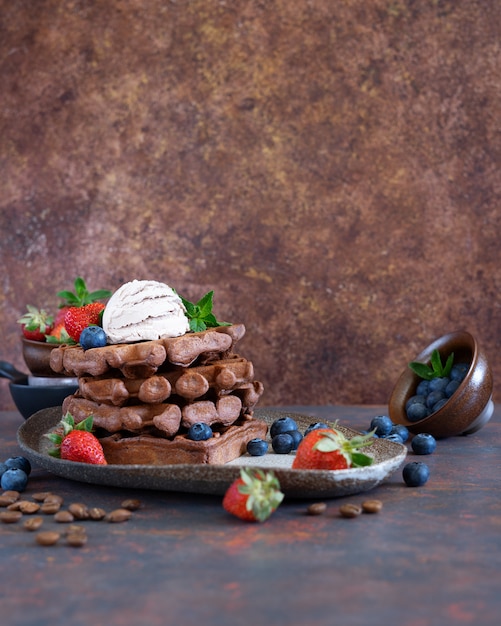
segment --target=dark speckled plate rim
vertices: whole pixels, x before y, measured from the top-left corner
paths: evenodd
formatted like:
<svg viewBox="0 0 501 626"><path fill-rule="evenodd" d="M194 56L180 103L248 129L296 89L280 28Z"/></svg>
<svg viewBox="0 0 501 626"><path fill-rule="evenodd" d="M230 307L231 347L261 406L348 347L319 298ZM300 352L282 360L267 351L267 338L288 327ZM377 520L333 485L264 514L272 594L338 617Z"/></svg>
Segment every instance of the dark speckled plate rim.
<svg viewBox="0 0 501 626"><path fill-rule="evenodd" d="M56 459L47 454L43 436L61 420L61 407L54 407L36 412L18 428L17 439L22 452L34 466L48 471L60 477L75 481L111 487L181 492L211 495L222 495L231 483L239 475L240 465L166 465L162 466L120 465L96 466ZM265 468L273 469L286 496L292 498L335 498L369 491L385 481L402 465L408 451L404 445L382 439L375 439L370 449L375 461L370 467L334 471L314 470L295 470L267 465L266 457L252 457L253 464ZM255 417L266 421L269 425L278 418L287 415L295 419L301 431L313 421L312 416L283 411L260 408L255 410ZM340 428L349 438L358 432L339 424ZM241 465L245 465L243 456Z"/></svg>

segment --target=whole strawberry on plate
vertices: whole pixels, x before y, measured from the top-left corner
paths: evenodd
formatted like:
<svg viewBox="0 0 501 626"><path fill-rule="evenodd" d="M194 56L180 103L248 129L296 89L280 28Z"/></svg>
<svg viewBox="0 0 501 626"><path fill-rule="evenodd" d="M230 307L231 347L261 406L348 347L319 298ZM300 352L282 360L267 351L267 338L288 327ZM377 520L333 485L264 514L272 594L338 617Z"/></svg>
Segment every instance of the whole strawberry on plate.
<svg viewBox="0 0 501 626"><path fill-rule="evenodd" d="M86 463L98 465L107 465L102 446L98 439L92 432L93 418L90 416L84 420L75 425L74 418L70 413L66 413L55 431L48 434L45 436L56 446L48 452L52 456L66 460Z"/></svg>
<svg viewBox="0 0 501 626"><path fill-rule="evenodd" d="M350 439L346 438L343 433L334 428L319 428L308 433L299 444L292 466L293 469L311 469L338 470L371 465L373 461L371 457L359 451L363 447L371 445L374 440L372 432L366 435L357 435Z"/></svg>
<svg viewBox="0 0 501 626"><path fill-rule="evenodd" d="M32 305L27 305L27 312L16 321L21 324L22 333L25 338L34 341L46 342L46 335L50 333L53 327L54 318L43 309L39 309Z"/></svg>
<svg viewBox="0 0 501 626"><path fill-rule="evenodd" d="M107 290L100 290L89 292L83 278L77 277L74 283L75 292L65 291L58 292L57 296L64 299L67 308L64 318L64 327L70 338L78 344L81 332L87 327L91 325L101 325L101 319L105 306L100 300L111 296L111 292Z"/></svg>
<svg viewBox="0 0 501 626"><path fill-rule="evenodd" d="M242 468L240 472L240 477L229 486L223 498L223 508L228 512L243 520L253 522L264 522L276 510L285 496L280 490L280 484L272 471L264 471L260 469Z"/></svg>

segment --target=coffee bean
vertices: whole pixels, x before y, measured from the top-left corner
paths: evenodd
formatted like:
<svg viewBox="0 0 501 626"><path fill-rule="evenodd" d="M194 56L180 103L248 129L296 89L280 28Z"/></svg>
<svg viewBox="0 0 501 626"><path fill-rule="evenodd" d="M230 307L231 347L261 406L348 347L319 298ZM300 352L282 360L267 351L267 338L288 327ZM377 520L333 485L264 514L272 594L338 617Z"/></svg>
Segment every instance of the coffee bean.
<svg viewBox="0 0 501 626"><path fill-rule="evenodd" d="M16 498L13 497L8 495L6 496L1 494L0 499L0 507L7 507L11 505L16 502Z"/></svg>
<svg viewBox="0 0 501 626"><path fill-rule="evenodd" d="M88 515L90 519L95 521L99 521L105 518L106 514L106 512L104 509L96 507L92 507L88 509Z"/></svg>
<svg viewBox="0 0 501 626"><path fill-rule="evenodd" d="M133 511L140 509L142 505L141 501L137 499L126 499L128 500L124 500L121 504L121 508Z"/></svg>
<svg viewBox="0 0 501 626"><path fill-rule="evenodd" d="M48 546L55 545L59 541L60 537L60 533L52 531L42 531L36 534L36 542L40 545L44 546Z"/></svg>
<svg viewBox="0 0 501 626"><path fill-rule="evenodd" d="M109 513L106 518L108 522L117 523L124 522L131 518L131 511L126 509L120 508Z"/></svg>
<svg viewBox="0 0 501 626"><path fill-rule="evenodd" d="M0 494L4 497L12 498L12 502L20 498L20 493L17 491L13 490L7 490Z"/></svg>
<svg viewBox="0 0 501 626"><path fill-rule="evenodd" d="M320 502L316 503L314 503L307 507L307 513L310 515L320 515L324 513L327 507L326 503Z"/></svg>
<svg viewBox="0 0 501 626"><path fill-rule="evenodd" d="M69 524L67 528L66 529L66 533L69 534L75 534L80 533L85 534L86 530L84 526L79 525L75 524Z"/></svg>
<svg viewBox="0 0 501 626"><path fill-rule="evenodd" d="M44 501L41 505L40 508L40 512L44 514L51 515L55 514L56 513L60 510L61 506L58 502L48 502Z"/></svg>
<svg viewBox="0 0 501 626"><path fill-rule="evenodd" d="M362 503L362 506L363 512L372 514L380 512L383 506L383 503L379 500L374 499L370 500L367 500Z"/></svg>
<svg viewBox="0 0 501 626"><path fill-rule="evenodd" d="M88 508L85 504L79 503L71 503L67 509L71 512L75 519L80 520L84 520L89 518Z"/></svg>
<svg viewBox="0 0 501 626"><path fill-rule="evenodd" d="M35 502L24 500L22 500L17 503L19 506L19 510L23 513L28 514L32 514L38 512L41 508L39 504Z"/></svg>
<svg viewBox="0 0 501 626"><path fill-rule="evenodd" d="M80 532L75 533L71 533L67 534L66 539L67 544L73 547L80 547L84 546L87 542L87 534Z"/></svg>
<svg viewBox="0 0 501 626"><path fill-rule="evenodd" d="M15 523L19 521L22 517L22 513L19 511L2 511L4 512L0 512L0 521L4 523Z"/></svg>
<svg viewBox="0 0 501 626"><path fill-rule="evenodd" d="M74 521L74 517L70 511L66 510L59 510L54 516L54 521L58 523L70 523Z"/></svg>
<svg viewBox="0 0 501 626"><path fill-rule="evenodd" d="M51 492L37 492L33 494L32 495L32 499L37 502L42 502L50 495L52 495Z"/></svg>
<svg viewBox="0 0 501 626"><path fill-rule="evenodd" d="M39 516L35 516L26 519L23 524L24 528L29 531L34 531L39 529L43 523L43 518Z"/></svg>
<svg viewBox="0 0 501 626"><path fill-rule="evenodd" d="M358 516L362 513L362 509L360 505L348 503L341 505L339 511L341 516L347 518L353 518Z"/></svg>
<svg viewBox="0 0 501 626"><path fill-rule="evenodd" d="M64 501L64 499L60 496L52 493L48 493L48 495L44 498L43 502L46 503L56 503L60 505L62 505Z"/></svg>

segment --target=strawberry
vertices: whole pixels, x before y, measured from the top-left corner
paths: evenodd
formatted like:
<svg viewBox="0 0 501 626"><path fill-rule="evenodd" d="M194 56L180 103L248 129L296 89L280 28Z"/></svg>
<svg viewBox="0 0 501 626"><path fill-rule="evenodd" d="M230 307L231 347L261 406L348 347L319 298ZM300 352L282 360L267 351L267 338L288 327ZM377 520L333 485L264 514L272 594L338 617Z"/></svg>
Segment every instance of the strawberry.
<svg viewBox="0 0 501 626"><path fill-rule="evenodd" d="M373 432L348 439L335 428L319 428L308 433L299 444L292 466L293 469L313 469L336 470L372 465L372 458L358 451L362 447L369 445L373 442Z"/></svg>
<svg viewBox="0 0 501 626"><path fill-rule="evenodd" d="M70 307L66 313L64 320L64 325L68 335L78 344L82 330L91 325L101 325L101 316L105 306L103 303L95 302L79 307Z"/></svg>
<svg viewBox="0 0 501 626"><path fill-rule="evenodd" d="M223 508L228 512L245 521L264 522L275 511L284 498L284 494L280 490L280 484L272 471L266 472L259 469L241 468L240 477L229 486L223 498Z"/></svg>
<svg viewBox="0 0 501 626"><path fill-rule="evenodd" d="M83 278L77 277L74 283L75 292L67 291L58 292L57 296L65 300L61 310L65 310L64 319L65 329L72 340L78 343L82 330L89 325L100 325L102 312L105 308L104 304L96 301L104 298L108 298L112 293L107 290L98 290L90 293Z"/></svg>
<svg viewBox="0 0 501 626"><path fill-rule="evenodd" d="M64 320L58 324L54 324L54 326L50 333L46 335L46 339L47 343L56 344L73 344L75 343L68 334L65 327Z"/></svg>
<svg viewBox="0 0 501 626"><path fill-rule="evenodd" d="M16 321L21 324L21 326L23 335L28 339L36 341L45 341L46 339L45 335L51 331L53 323L53 317L47 313L44 309L38 309L31 305L27 305L27 312Z"/></svg>
<svg viewBox="0 0 501 626"><path fill-rule="evenodd" d="M70 413L66 413L55 432L50 433L45 436L56 446L48 452L50 455L61 459L99 465L107 465L107 464L101 444L97 438L92 432L92 426L93 418L90 416L76 425L73 417Z"/></svg>

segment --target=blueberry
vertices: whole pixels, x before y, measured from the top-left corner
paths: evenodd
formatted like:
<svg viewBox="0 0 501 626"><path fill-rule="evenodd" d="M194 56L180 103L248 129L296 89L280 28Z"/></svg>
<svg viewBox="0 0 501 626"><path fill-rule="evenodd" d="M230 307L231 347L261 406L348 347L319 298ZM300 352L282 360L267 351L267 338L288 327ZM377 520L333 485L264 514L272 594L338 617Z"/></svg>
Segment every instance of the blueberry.
<svg viewBox="0 0 501 626"><path fill-rule="evenodd" d="M270 429L270 434L271 438L281 433L284 433L288 431L297 430L298 426L295 420L288 416L286 416L278 419L273 422Z"/></svg>
<svg viewBox="0 0 501 626"><path fill-rule="evenodd" d="M404 442L401 436L397 433L391 433L381 438L397 443L399 443L403 444Z"/></svg>
<svg viewBox="0 0 501 626"><path fill-rule="evenodd" d="M446 386L450 381L451 380L447 377L436 377L429 381L429 385L428 390L430 394L433 391L444 391Z"/></svg>
<svg viewBox="0 0 501 626"><path fill-rule="evenodd" d="M407 419L411 422L415 422L419 421L423 419L429 415L429 411L427 407L426 407L424 403L414 403L408 407L406 413Z"/></svg>
<svg viewBox="0 0 501 626"><path fill-rule="evenodd" d="M421 455L425 455L430 454L434 452L436 448L436 440L431 434L427 433L419 433L412 439L411 446L414 453Z"/></svg>
<svg viewBox="0 0 501 626"><path fill-rule="evenodd" d="M371 421L370 426L370 430L374 430L379 437L389 435L393 427L393 424L389 416L385 415L380 415L374 417Z"/></svg>
<svg viewBox="0 0 501 626"><path fill-rule="evenodd" d="M465 363L458 363L453 365L451 369L450 376L451 380L456 380L460 382L464 379L469 369L469 364Z"/></svg>
<svg viewBox="0 0 501 626"><path fill-rule="evenodd" d="M272 447L275 453L280 454L287 454L291 452L294 448L294 440L290 434L286 433L279 433L272 438Z"/></svg>
<svg viewBox="0 0 501 626"><path fill-rule="evenodd" d="M28 476L22 469L16 468L12 468L5 471L1 478L1 488L5 490L12 490L22 492L26 488L28 481Z"/></svg>
<svg viewBox="0 0 501 626"><path fill-rule="evenodd" d="M448 400L448 398L442 398L435 404L433 406L431 410L432 413L436 412L446 404Z"/></svg>
<svg viewBox="0 0 501 626"><path fill-rule="evenodd" d="M6 460L5 465L7 469L20 469L24 471L28 476L31 472L31 465L28 459L24 457L20 456L11 457Z"/></svg>
<svg viewBox="0 0 501 626"><path fill-rule="evenodd" d="M291 430L293 431L288 431L284 434L288 434L292 437L293 441L293 450L297 449L299 444L303 438L303 436L299 430Z"/></svg>
<svg viewBox="0 0 501 626"><path fill-rule="evenodd" d="M106 334L102 328L96 325L92 325L83 329L83 330L80 336L79 342L84 351L85 350L92 348L102 347L106 346L107 342Z"/></svg>
<svg viewBox="0 0 501 626"><path fill-rule="evenodd" d="M416 395L425 396L428 394L429 390L429 381L427 380L421 380L418 385L416 389Z"/></svg>
<svg viewBox="0 0 501 626"><path fill-rule="evenodd" d="M403 479L407 486L412 487L418 487L424 485L428 481L430 473L428 467L425 463L419 462L412 462L405 465L403 469Z"/></svg>
<svg viewBox="0 0 501 626"><path fill-rule="evenodd" d="M264 440L260 438L254 438L248 442L246 448L248 453L252 456L262 456L266 454L268 450L268 443Z"/></svg>
<svg viewBox="0 0 501 626"><path fill-rule="evenodd" d="M461 381L457 380L451 380L446 387L444 391L446 397L449 398L453 395L461 383Z"/></svg>
<svg viewBox="0 0 501 626"><path fill-rule="evenodd" d="M423 395L415 395L409 398L406 403L405 406L406 411L408 411L410 407L414 404L426 404L426 398L427 394Z"/></svg>
<svg viewBox="0 0 501 626"><path fill-rule="evenodd" d="M390 433L390 435L392 434L396 434L401 438L402 442L403 443L404 443L408 440L409 436L409 432L406 426L405 426L401 424L394 424Z"/></svg>
<svg viewBox="0 0 501 626"><path fill-rule="evenodd" d="M210 439L213 435L212 429L208 424L202 423L196 423L189 427L188 434L188 438L195 441L202 441Z"/></svg>
<svg viewBox="0 0 501 626"><path fill-rule="evenodd" d="M332 427L328 424L323 422L316 422L311 424L306 428L304 432L304 436L305 436L314 430L327 428L331 428Z"/></svg>
<svg viewBox="0 0 501 626"><path fill-rule="evenodd" d="M426 399L426 403L427 407L431 409L437 402L445 397L445 395L443 391L437 390L438 391L433 391L428 395Z"/></svg>

